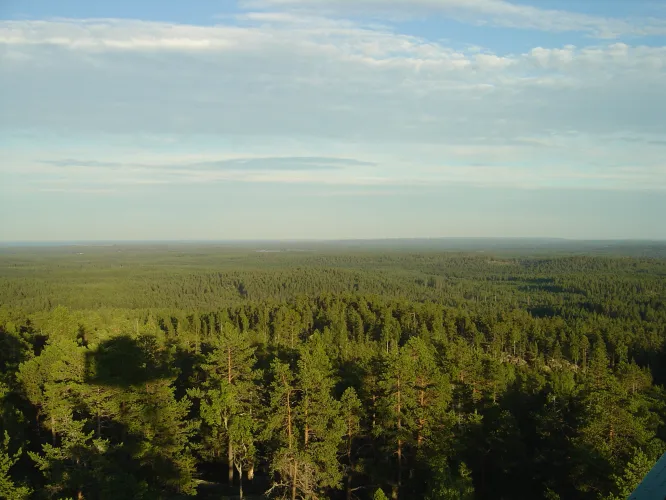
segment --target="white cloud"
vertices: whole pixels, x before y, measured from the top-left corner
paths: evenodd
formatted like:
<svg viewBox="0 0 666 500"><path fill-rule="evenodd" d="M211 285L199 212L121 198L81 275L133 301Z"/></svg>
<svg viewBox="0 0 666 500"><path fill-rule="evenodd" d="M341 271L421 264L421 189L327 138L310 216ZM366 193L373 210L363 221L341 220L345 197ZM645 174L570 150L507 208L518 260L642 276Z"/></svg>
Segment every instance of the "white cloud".
<svg viewBox="0 0 666 500"><path fill-rule="evenodd" d="M104 162L84 159L62 159L39 161L10 158L3 170L15 176L24 176L34 188L41 191L107 192L152 186L174 185L178 186L236 182L247 183L298 184L405 189L409 187L430 189L452 185L532 189L557 187L562 188L637 189L666 190L666 166L662 163L645 166L621 166L613 168L598 166L582 169L570 166L563 161L540 165L520 165L520 160L504 165L492 164L492 155L500 154L505 158L519 158L526 153L515 147L479 147L477 151L465 147L437 148L443 156L478 159L487 157L488 163L463 163L455 165L433 159L430 154L423 155L430 160L417 162L409 158L384 158L379 154L371 155L375 161L355 160L349 158L229 157L218 158L212 157L172 157L169 162L160 163L156 157L150 164L116 156ZM18 164L21 168L10 168Z"/></svg>
<svg viewBox="0 0 666 500"><path fill-rule="evenodd" d="M666 20L657 18L622 19L590 15L562 10L546 9L530 5L502 0L246 0L243 4L250 8L288 8L303 12L323 12L340 15L368 15L381 18L410 17L438 14L461 21L479 25L489 25L501 27L539 30L551 32L583 32L598 38L615 38L621 35L641 36L666 34Z"/></svg>
<svg viewBox="0 0 666 500"><path fill-rule="evenodd" d="M1 21L0 28L0 132L6 136L24 129L38 134L49 131L69 136L109 134L120 137L151 136L174 148L183 137L217 137L226 144L213 154L179 158L188 168L157 168L173 162L154 157L129 159L111 151L109 157L87 157L76 151L58 157L122 163L122 176L100 171L99 165L69 165L64 180L53 179L55 166L36 163L43 156L38 143L19 160L1 169L42 174L49 183L126 184L241 181L357 185L418 185L456 183L534 187L583 185L610 188L664 188L663 166L665 146L658 141L666 135L666 48L617 43L586 47L535 48L524 54L502 55L474 48L464 52L435 42L394 32L390 28L302 14L273 12L242 14L239 25L225 24L209 27L117 20ZM269 137L275 148L262 156L328 156L378 163L334 171L216 171L191 165L198 161L220 161L241 156L227 145L242 140L254 144L246 157L261 157L257 150Z"/></svg>
<svg viewBox="0 0 666 500"><path fill-rule="evenodd" d="M223 50L243 42L242 35L246 32L231 26L221 28L199 27L140 21L107 19L75 20L64 19L49 21L2 21L0 25L0 44L10 46L25 46L36 45L61 47L78 50L191 50Z"/></svg>

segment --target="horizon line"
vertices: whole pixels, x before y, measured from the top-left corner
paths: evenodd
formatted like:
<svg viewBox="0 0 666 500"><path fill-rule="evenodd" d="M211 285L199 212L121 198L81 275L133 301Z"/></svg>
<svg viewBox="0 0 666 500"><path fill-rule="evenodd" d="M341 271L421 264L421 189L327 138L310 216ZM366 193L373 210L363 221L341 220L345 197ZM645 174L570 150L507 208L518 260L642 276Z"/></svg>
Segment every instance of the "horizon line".
<svg viewBox="0 0 666 500"><path fill-rule="evenodd" d="M227 244L250 243L317 243L396 242L443 241L452 240L461 241L465 240L506 241L563 242L582 243L586 242L593 243L601 242L610 243L626 242L637 243L666 243L666 238L634 238L630 237L620 238L573 238L569 237L527 236L443 236L425 237L395 237L373 238L239 238L217 239L81 239L55 240L0 240L0 246L35 245L66 245L89 244L152 244L159 243L166 244L170 243L185 244Z"/></svg>

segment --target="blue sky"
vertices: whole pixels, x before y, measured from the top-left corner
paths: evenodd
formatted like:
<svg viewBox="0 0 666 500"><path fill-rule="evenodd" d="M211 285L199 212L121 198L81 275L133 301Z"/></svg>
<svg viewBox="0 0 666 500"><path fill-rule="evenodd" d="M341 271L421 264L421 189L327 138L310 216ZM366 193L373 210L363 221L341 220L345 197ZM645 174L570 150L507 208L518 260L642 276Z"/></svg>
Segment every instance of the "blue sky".
<svg viewBox="0 0 666 500"><path fill-rule="evenodd" d="M112 2L5 0L0 8L0 241L149 239L360 238L464 236L504 236L666 239L666 5L660 1L534 0L520 3L501 0L303 0L186 1L124 0Z"/></svg>

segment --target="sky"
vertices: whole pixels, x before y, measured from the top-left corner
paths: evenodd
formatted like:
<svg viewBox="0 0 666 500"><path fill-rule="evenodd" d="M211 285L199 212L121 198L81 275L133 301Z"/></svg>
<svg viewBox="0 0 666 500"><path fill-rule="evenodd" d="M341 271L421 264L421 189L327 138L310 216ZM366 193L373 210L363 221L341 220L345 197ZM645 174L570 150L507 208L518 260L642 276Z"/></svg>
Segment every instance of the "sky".
<svg viewBox="0 0 666 500"><path fill-rule="evenodd" d="M307 239L423 237L557 237L583 239L666 239L666 3L660 0L411 0L104 0L0 0L0 241Z"/></svg>

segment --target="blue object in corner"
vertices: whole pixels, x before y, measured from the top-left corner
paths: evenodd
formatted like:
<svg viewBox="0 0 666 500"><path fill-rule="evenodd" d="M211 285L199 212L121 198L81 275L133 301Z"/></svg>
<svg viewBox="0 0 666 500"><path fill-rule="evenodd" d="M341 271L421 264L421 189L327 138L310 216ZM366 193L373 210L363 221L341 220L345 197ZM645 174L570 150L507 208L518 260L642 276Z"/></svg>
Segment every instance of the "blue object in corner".
<svg viewBox="0 0 666 500"><path fill-rule="evenodd" d="M628 500L666 500L666 453L661 457L636 488L629 497Z"/></svg>

